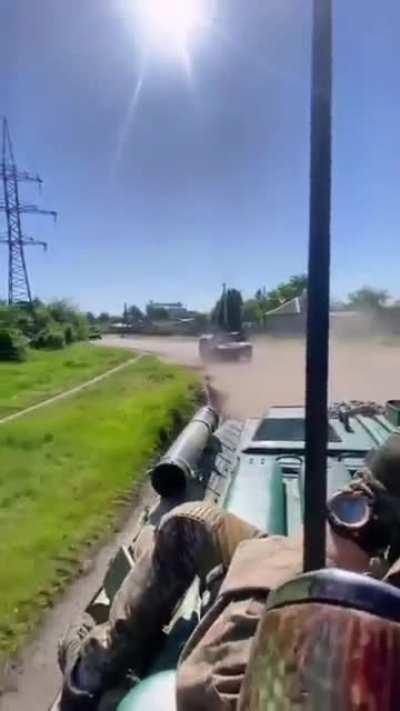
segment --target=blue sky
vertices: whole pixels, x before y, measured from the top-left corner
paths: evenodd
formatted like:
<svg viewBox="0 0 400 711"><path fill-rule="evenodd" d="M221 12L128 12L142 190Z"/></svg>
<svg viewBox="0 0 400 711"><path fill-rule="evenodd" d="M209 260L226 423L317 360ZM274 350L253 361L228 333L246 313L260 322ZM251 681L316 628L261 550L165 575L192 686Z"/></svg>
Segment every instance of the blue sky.
<svg viewBox="0 0 400 711"><path fill-rule="evenodd" d="M68 297L86 309L120 312L124 301L142 306L149 300L182 300L191 307L206 308L213 303L224 281L250 295L261 285L271 288L291 274L305 271L308 227L310 0L217 0L208 25L191 38L191 76L179 62L154 50L143 62L143 42L130 7L141 0L1 0L0 7L0 112L8 116L19 166L41 173L45 183L41 197L30 186L22 187L25 199L60 211L57 225L44 218L25 218L25 232L49 241L49 252L29 248L29 265L33 292L42 298ZM337 0L335 4L333 241L332 291L338 298L365 283L387 289L400 298L398 274L400 211L400 93L398 76L400 9L399 1ZM6 294L6 250L0 249L0 297ZM142 71L143 84L134 108L129 110Z"/></svg>

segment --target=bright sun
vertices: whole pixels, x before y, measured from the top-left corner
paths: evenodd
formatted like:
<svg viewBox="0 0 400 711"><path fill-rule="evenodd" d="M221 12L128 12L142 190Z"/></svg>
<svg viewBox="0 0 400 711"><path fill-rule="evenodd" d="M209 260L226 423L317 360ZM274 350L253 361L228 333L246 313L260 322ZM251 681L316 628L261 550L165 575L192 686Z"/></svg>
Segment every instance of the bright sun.
<svg viewBox="0 0 400 711"><path fill-rule="evenodd" d="M136 6L138 13L138 18L145 41L160 50L181 52L186 51L189 40L193 32L201 26L204 21L205 9L204 4L205 0L136 0Z"/></svg>

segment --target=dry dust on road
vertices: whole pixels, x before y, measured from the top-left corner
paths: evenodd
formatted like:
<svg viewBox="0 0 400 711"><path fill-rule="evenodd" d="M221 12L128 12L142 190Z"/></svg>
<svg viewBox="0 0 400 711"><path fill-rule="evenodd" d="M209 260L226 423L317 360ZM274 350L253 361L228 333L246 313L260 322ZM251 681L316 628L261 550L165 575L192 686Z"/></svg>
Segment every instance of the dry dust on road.
<svg viewBox="0 0 400 711"><path fill-rule="evenodd" d="M260 416L268 406L276 404L304 404L305 378L305 342L300 339L282 339L263 337L254 341L254 354L252 363L211 364L205 370L212 376L214 386L223 392L227 399L226 408L230 414L240 416ZM381 403L400 396L400 342L385 342L372 338L360 341L333 339L331 345L329 391L330 402L348 399L375 400ZM202 367L198 354L197 340L183 337L120 337L108 336L101 341L106 345L122 346L157 355L168 360L192 367Z"/></svg>

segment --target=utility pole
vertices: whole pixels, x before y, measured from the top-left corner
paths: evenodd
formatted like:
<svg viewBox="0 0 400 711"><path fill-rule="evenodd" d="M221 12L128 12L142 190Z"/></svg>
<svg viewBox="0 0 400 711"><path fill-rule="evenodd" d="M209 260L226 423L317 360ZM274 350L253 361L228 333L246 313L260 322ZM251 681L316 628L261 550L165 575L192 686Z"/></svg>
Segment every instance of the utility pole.
<svg viewBox="0 0 400 711"><path fill-rule="evenodd" d="M7 118L3 118L2 125L2 158L0 168L0 177L3 183L3 202L0 198L0 212L5 212L6 222L6 234L0 234L0 243L8 245L8 304L23 302L31 304L32 298L24 250L25 245L42 246L46 251L47 243L24 235L22 231L21 218L22 213L50 215L56 220L57 212L40 209L35 205L29 204L21 204L19 194L19 182L36 182L40 187L43 182L39 176L32 175L26 171L17 170Z"/></svg>

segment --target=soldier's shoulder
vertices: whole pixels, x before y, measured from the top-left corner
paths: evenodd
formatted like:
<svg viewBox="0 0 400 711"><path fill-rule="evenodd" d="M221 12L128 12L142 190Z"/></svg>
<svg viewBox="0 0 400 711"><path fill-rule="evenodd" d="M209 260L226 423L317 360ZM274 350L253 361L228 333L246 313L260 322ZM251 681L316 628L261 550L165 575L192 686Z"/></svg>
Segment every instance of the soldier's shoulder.
<svg viewBox="0 0 400 711"><path fill-rule="evenodd" d="M246 590L254 590L267 591L271 590L300 572L302 561L302 540L298 538L289 538L282 536L269 536L269 537L246 540L240 543L233 558L221 590L221 594L235 593Z"/></svg>

